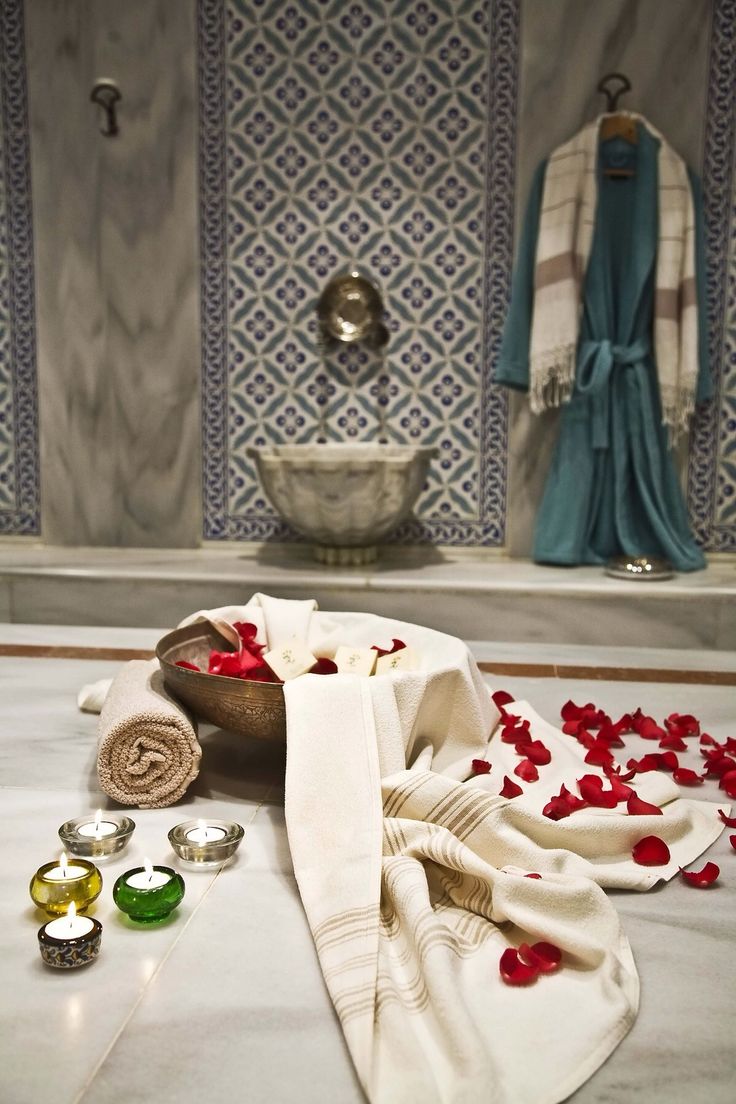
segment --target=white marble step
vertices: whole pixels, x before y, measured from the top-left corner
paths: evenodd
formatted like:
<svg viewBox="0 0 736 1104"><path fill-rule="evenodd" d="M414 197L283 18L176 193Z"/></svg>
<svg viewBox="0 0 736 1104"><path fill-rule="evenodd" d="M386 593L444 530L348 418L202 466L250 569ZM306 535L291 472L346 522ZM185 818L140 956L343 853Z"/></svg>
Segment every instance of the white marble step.
<svg viewBox="0 0 736 1104"><path fill-rule="evenodd" d="M209 546L193 550L56 548L9 542L0 546L0 619L7 622L138 627L175 624L193 610L246 601L255 590L293 598L316 597L322 609L361 610L422 623L471 640L626 648L736 650L736 561L729 559L714 560L705 571L657 582L614 580L597 567L557 568L463 551L390 547L371 567L328 568L313 562L308 549L298 546Z"/></svg>

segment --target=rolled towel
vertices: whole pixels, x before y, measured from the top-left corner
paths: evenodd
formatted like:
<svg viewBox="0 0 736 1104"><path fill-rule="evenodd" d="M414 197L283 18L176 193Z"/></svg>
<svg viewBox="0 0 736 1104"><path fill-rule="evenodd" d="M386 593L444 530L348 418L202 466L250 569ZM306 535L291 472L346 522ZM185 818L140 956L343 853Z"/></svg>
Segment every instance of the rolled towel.
<svg viewBox="0 0 736 1104"><path fill-rule="evenodd" d="M183 706L166 693L157 660L128 662L111 684L99 718L97 764L99 781L104 792L121 804L149 808L168 807L181 798L198 774L202 751L197 739L195 723Z"/></svg>

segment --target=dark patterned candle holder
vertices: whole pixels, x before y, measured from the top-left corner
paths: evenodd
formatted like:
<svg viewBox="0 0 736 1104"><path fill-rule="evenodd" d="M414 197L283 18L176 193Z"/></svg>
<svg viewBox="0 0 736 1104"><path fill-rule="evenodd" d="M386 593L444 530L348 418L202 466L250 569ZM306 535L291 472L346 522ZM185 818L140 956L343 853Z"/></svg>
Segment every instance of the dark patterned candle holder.
<svg viewBox="0 0 736 1104"><path fill-rule="evenodd" d="M101 944L102 924L94 918L77 918L85 927L92 925L83 934L70 938L53 934L54 930L63 932L63 928L56 925L65 925L62 918L42 926L38 932L39 949L43 962L52 967L62 969L72 969L89 964L98 956Z"/></svg>

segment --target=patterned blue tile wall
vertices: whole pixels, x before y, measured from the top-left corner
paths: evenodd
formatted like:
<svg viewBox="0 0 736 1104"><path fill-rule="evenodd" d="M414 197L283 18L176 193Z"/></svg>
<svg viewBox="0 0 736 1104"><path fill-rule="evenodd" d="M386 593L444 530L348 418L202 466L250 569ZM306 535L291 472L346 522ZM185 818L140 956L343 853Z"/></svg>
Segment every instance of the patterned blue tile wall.
<svg viewBox="0 0 736 1104"><path fill-rule="evenodd" d="M0 6L0 534L33 535L40 532L39 478L33 253L24 35L23 0L4 0Z"/></svg>
<svg viewBox="0 0 736 1104"><path fill-rule="evenodd" d="M514 118L518 5L505 0L488 6L480 0L301 0L292 4L269 0L202 0L200 7L204 365L205 534L207 538L292 539L264 498L246 447L265 442L368 439L435 444L440 452L417 508L418 521L404 528L397 539L471 545L504 543L506 438L505 396L488 386L487 363L498 335L508 290L513 228ZM331 276L354 265L377 281L383 293L390 340L382 358L353 346L338 354L321 354L315 328L315 302Z"/></svg>

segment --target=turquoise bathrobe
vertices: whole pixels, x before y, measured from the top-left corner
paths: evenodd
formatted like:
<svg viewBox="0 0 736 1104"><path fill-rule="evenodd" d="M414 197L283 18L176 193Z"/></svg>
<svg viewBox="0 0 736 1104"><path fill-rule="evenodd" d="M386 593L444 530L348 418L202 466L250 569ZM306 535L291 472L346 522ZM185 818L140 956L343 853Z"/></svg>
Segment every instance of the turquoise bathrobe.
<svg viewBox="0 0 736 1104"><path fill-rule="evenodd" d="M574 390L571 400L561 408L558 440L536 522L533 550L534 561L561 565L602 564L615 555L666 557L679 572L704 568L705 558L695 543L661 415L656 371L653 356L653 316L658 224L657 195L657 140L641 123L636 147L617 137L599 145L597 218L586 275ZM535 257L545 170L544 162L535 173L522 234L501 350L494 381L519 390L528 390ZM697 274L699 317L699 372L696 401L705 401L712 394L707 359L704 248L700 192L697 180L691 175L697 223ZM634 168L634 176L614 177L602 173L607 165Z"/></svg>

